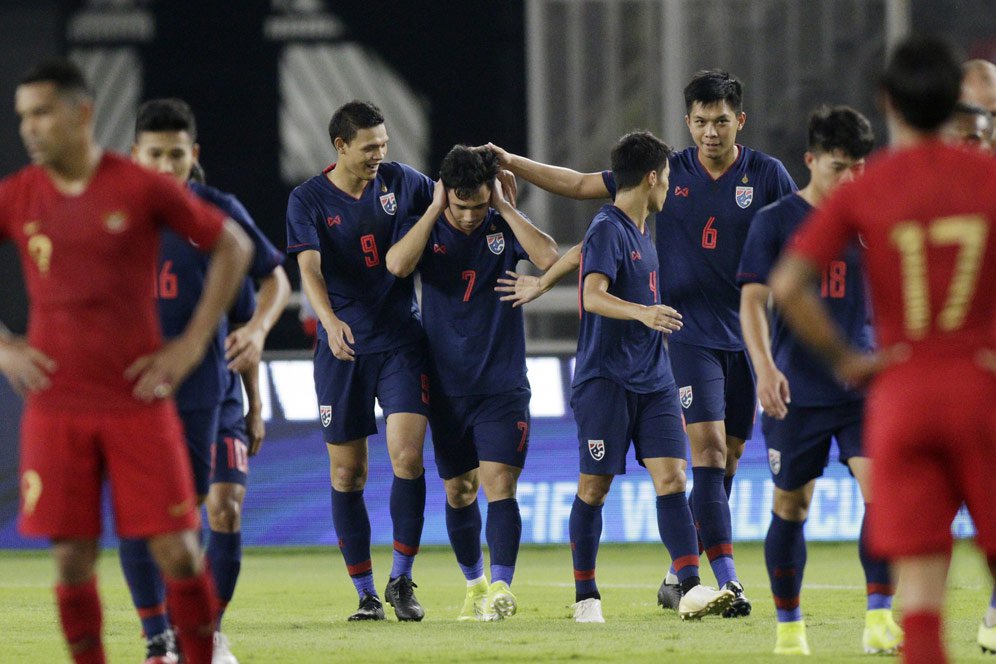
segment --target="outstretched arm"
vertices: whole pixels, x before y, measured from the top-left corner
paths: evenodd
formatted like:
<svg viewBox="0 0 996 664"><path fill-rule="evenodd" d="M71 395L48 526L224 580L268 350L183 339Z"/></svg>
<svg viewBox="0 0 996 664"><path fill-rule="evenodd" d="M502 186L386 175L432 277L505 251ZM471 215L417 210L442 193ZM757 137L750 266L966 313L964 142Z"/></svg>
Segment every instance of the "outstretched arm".
<svg viewBox="0 0 996 664"><path fill-rule="evenodd" d="M547 191L572 199L592 199L609 198L610 196L600 173L582 173L567 168L540 163L519 155L510 153L489 142L486 146L495 151L502 166L523 179Z"/></svg>
<svg viewBox="0 0 996 664"><path fill-rule="evenodd" d="M499 278L495 291L508 294L501 296L500 301L511 301L513 308L523 305L536 299L548 291L557 283L568 275L577 271L580 263L581 244L579 243L566 252L541 276L521 275L513 271L508 271L509 278Z"/></svg>

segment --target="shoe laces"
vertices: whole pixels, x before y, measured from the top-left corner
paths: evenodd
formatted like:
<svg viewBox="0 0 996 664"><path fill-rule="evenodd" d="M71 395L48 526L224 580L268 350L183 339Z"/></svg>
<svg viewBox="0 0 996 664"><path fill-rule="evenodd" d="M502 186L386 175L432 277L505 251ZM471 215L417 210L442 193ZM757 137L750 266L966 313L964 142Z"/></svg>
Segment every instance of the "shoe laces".
<svg viewBox="0 0 996 664"><path fill-rule="evenodd" d="M413 589L418 587L408 576L401 576L397 582L396 586L399 598L404 601L407 601L411 599L413 595Z"/></svg>

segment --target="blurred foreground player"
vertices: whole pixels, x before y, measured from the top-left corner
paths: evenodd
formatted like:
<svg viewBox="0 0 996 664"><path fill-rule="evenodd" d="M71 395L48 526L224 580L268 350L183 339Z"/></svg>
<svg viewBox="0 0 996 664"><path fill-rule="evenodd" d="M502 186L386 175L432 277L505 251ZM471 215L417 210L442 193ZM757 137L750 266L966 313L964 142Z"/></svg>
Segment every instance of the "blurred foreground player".
<svg viewBox="0 0 996 664"><path fill-rule="evenodd" d="M248 458L257 452L262 442L263 425L258 385L259 363L266 336L285 307L291 288L281 265L283 256L265 237L237 198L191 178L200 153L195 118L189 106L180 99L158 99L146 102L139 108L132 158L136 163L169 176L201 198L226 212L247 233L256 251L248 274L261 283L257 304L252 279L247 277L231 312L222 320L204 358L176 391L176 401L188 446L199 502L206 500L210 533L206 551L219 601L219 630L216 634L214 664L238 664L220 630L221 617L233 595L241 564L241 511L248 474ZM163 334L168 339L179 335L188 322L203 285L207 266L205 256L185 237L165 229L156 268L155 289ZM169 658L172 636L167 619L161 582L143 540L121 541L121 563L147 638L149 664L159 664L155 657ZM248 413L243 416L242 387L244 381L249 402ZM228 318L244 324L228 334Z"/></svg>
<svg viewBox="0 0 996 664"><path fill-rule="evenodd" d="M678 610L683 619L698 618L728 610L735 596L731 589L716 590L700 585L698 542L686 494L685 438L678 396L663 336L682 328L682 315L659 300L658 260L646 218L659 212L667 196L670 147L646 131L623 135L611 152L612 175L619 188L614 204L603 205L586 232L581 251L580 289L581 321L571 403L578 429L580 465L578 487L569 522L575 584L574 621L604 623L595 575L597 551L602 528L602 508L615 476L626 472L626 454L632 442L638 461L648 470L654 483L659 533L674 564L683 591Z"/></svg>
<svg viewBox="0 0 996 664"><path fill-rule="evenodd" d="M950 523L961 503L966 503L977 529L977 542L996 573L996 503L992 499L996 461L996 322L996 256L996 166L991 158L942 143L937 134L958 101L961 70L949 45L931 37L911 37L894 51L880 83L892 150L871 163L860 180L840 187L802 227L769 280L777 303L794 333L824 356L844 380L857 384L875 376L868 396L865 441L873 463L870 544L874 552L893 561L904 614L904 661L915 664L944 662L940 619L952 543ZM825 264L860 235L866 245L863 260L868 277L880 354L866 354L848 343L811 287ZM996 630L983 624L980 638Z"/></svg>
<svg viewBox="0 0 996 664"><path fill-rule="evenodd" d="M190 467L171 394L202 357L247 268L252 250L244 233L216 209L199 202L170 181L104 151L93 141L93 99L78 68L64 59L41 63L21 80L15 96L21 136L34 164L0 182L0 236L11 238L19 248L31 302L28 340L6 336L0 343L0 369L18 392L28 396L22 429L22 534L51 538L58 571L57 597L63 630L75 662L105 662L101 636L101 611L96 581L102 478L109 477L118 535L145 540L165 579L166 591L187 663L210 663L216 604L208 573L202 565L196 531L198 520ZM203 294L184 333L163 346L147 277L154 268L160 229L167 226L212 252Z"/></svg>
<svg viewBox="0 0 996 664"><path fill-rule="evenodd" d="M384 620L384 611L374 585L370 552L371 526L363 495L368 469L367 437L378 432L373 409L377 398L386 415L386 441L394 475L390 499L394 546L393 564L385 594L400 621L421 621L425 612L413 593L412 569L424 526L425 490L423 450L430 396L424 337L415 304L413 278L398 279L386 269L385 255L397 238L401 224L414 215L420 217L433 199L433 181L406 165L385 161L389 139L383 116L375 104L353 100L335 111L329 125L329 138L337 154L336 163L292 190L287 209L288 253L296 254L304 292L320 320L314 363L314 375L322 429L330 461L333 523L348 572L359 595L359 607L349 620Z"/></svg>
<svg viewBox="0 0 996 664"><path fill-rule="evenodd" d="M526 371L523 311L500 301L493 290L498 278L514 268L520 260L529 260L544 270L557 260L557 244L514 208L514 191L506 192L500 181L498 157L491 149L457 145L444 157L432 204L420 219L411 218L402 238L386 253L387 268L398 277L407 277L417 268L421 277L423 322L430 351L432 388L430 420L436 462L446 490L446 524L451 545L467 582L466 599L458 619L494 621L514 615L518 607L511 588L523 526L515 489L528 452L530 391ZM481 485L488 501L487 536L491 559L491 585L485 577L481 540L482 521L477 497Z"/></svg>
<svg viewBox="0 0 996 664"><path fill-rule="evenodd" d="M868 600L862 646L867 653L895 652L903 637L891 614L893 590L887 561L871 554L867 548L871 462L862 447L864 392L841 385L823 363L793 337L776 311L769 326L767 307L771 291L766 282L771 269L801 222L839 185L851 181L864 170L865 158L873 148L873 136L869 120L850 107L819 108L810 115L805 163L812 176L804 189L758 211L747 237L737 279L741 285L741 326L757 378L758 396L763 409L762 424L774 486L772 516L765 542L765 556L777 617L776 654L810 654L800 601L806 558L804 527L816 482L829 460L831 439L836 440L840 462L846 465L859 484L866 506L858 547L866 582ZM851 344L865 352L873 350L873 337L857 241L823 267L819 294Z"/></svg>

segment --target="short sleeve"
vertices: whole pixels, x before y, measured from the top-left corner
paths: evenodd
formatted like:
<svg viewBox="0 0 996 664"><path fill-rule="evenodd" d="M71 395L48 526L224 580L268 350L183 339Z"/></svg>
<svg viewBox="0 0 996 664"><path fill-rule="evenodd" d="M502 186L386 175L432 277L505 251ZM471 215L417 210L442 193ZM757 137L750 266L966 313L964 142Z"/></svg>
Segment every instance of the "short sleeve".
<svg viewBox="0 0 996 664"><path fill-rule="evenodd" d="M794 181L780 160L774 159L773 161L774 171L772 181L772 189L769 193L770 199L772 201L779 199L798 190Z"/></svg>
<svg viewBox="0 0 996 664"><path fill-rule="evenodd" d="M417 214L416 221L422 215L432 202L433 198L435 183L431 178L412 168L405 165L402 165L407 180L411 189L411 208L409 212Z"/></svg>
<svg viewBox="0 0 996 664"><path fill-rule="evenodd" d="M759 211L752 221L742 253L737 276L737 283L741 285L749 283L766 283L771 269L779 256L781 249L780 235L778 231L778 216L770 206Z"/></svg>
<svg viewBox="0 0 996 664"><path fill-rule="evenodd" d="M157 201L157 219L181 236L191 239L203 251L211 251L221 234L226 214L218 208L203 201L187 189L168 179L164 176L156 176L151 179L151 200Z"/></svg>
<svg viewBox="0 0 996 664"><path fill-rule="evenodd" d="M293 254L308 250L320 250L319 236L315 226L313 210L303 199L302 188L298 187L292 191L289 198L286 217L287 235L287 254Z"/></svg>
<svg viewBox="0 0 996 664"><path fill-rule="evenodd" d="M609 169L601 172L603 182L609 194L610 198L614 200L617 192L616 184L613 173Z"/></svg>
<svg viewBox="0 0 996 664"><path fill-rule="evenodd" d="M247 210L237 198L227 194L223 199L223 204L218 206L228 213L231 218L236 221L249 237L254 246L255 251L252 265L250 266L249 275L256 279L264 278L273 272L284 260L283 254L268 239L254 221Z"/></svg>
<svg viewBox="0 0 996 664"><path fill-rule="evenodd" d="M827 201L812 213L787 243L788 251L807 260L816 266L821 266L838 257L849 242L853 240L857 233L852 223L849 207L853 195L852 188L855 183L847 183L836 190Z"/></svg>
<svg viewBox="0 0 996 664"><path fill-rule="evenodd" d="M245 278L234 303L229 312L229 320L237 324L243 324L248 322L252 317L256 308L256 297L254 287L251 279Z"/></svg>
<svg viewBox="0 0 996 664"><path fill-rule="evenodd" d="M593 273L603 274L609 278L610 283L615 281L620 264L623 259L622 238L619 229L603 220L590 226L583 243L581 260L582 264L582 283L587 275Z"/></svg>

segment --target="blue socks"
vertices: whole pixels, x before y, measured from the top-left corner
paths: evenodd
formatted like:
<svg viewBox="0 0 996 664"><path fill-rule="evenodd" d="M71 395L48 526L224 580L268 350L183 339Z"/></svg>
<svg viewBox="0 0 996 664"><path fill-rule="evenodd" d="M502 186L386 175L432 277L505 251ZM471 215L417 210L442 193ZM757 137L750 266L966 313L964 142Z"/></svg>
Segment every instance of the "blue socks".
<svg viewBox="0 0 996 664"><path fill-rule="evenodd" d="M461 508L453 508L447 501L445 509L447 530L450 542L459 566L467 581L474 581L484 576L484 566L481 542L482 519L478 503L476 499L471 504Z"/></svg>
<svg viewBox="0 0 996 664"><path fill-rule="evenodd" d="M595 566L602 527L602 506L590 506L575 495L569 522L569 532L572 550L576 595L576 603L591 598L601 599L595 581Z"/></svg>
<svg viewBox="0 0 996 664"><path fill-rule="evenodd" d="M402 576L411 577L414 558L418 552L424 524L426 493L424 469L422 474L417 479L404 479L394 476L390 498L390 512L393 524L394 546L393 562L390 578L392 579Z"/></svg>
<svg viewBox="0 0 996 664"><path fill-rule="evenodd" d="M894 592L888 562L871 554L867 546L867 533L868 505L866 504L858 544L859 556L865 574L867 593L867 610L884 609L891 609Z"/></svg>
<svg viewBox="0 0 996 664"><path fill-rule="evenodd" d="M489 503L486 536L490 553L492 582L503 581L510 586L512 582L521 538L522 524L519 506L515 497Z"/></svg>
<svg viewBox="0 0 996 664"><path fill-rule="evenodd" d="M371 530L369 518L363 497L363 491L339 492L332 487L331 491L332 499L332 520L348 572L361 599L366 594L377 595L374 585L370 550Z"/></svg>
<svg viewBox="0 0 996 664"><path fill-rule="evenodd" d="M220 625L223 614L233 596L241 566L241 532L227 533L219 532L212 530L208 542L206 554L214 582L219 603L218 625Z"/></svg>
<svg viewBox="0 0 996 664"><path fill-rule="evenodd" d="M152 638L164 632L170 628L165 605L165 586L160 572L148 548L146 540L121 538L119 553L121 566L142 625L143 631L147 638Z"/></svg>
<svg viewBox="0 0 996 664"><path fill-rule="evenodd" d="M656 501L658 525L660 536L672 560L672 568L679 581L683 583L693 578L699 579L699 559L697 535L685 491L675 493L657 497Z"/></svg>
<svg viewBox="0 0 996 664"><path fill-rule="evenodd" d="M725 468L693 467L694 486L692 493L692 509L698 522L700 538L720 588L729 582L737 579L733 558L731 515L727 496L724 487Z"/></svg>
<svg viewBox="0 0 996 664"><path fill-rule="evenodd" d="M802 620L800 598L803 576L807 555L804 536L804 522L787 521L774 514L765 540L765 558L778 622L794 622Z"/></svg>

